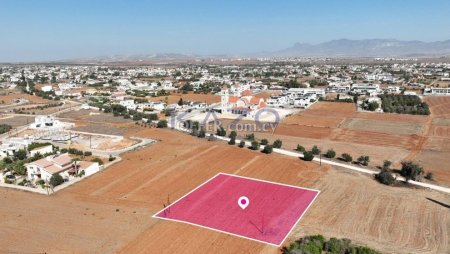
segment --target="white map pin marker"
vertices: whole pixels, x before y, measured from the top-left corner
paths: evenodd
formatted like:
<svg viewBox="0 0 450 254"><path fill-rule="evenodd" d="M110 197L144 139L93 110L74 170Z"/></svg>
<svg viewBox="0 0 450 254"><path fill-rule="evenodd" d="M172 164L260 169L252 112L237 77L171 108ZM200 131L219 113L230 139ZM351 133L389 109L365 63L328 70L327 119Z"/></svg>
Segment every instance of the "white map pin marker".
<svg viewBox="0 0 450 254"><path fill-rule="evenodd" d="M238 200L238 204L241 208L242 209L244 210L249 204L249 199L245 196L241 196Z"/></svg>

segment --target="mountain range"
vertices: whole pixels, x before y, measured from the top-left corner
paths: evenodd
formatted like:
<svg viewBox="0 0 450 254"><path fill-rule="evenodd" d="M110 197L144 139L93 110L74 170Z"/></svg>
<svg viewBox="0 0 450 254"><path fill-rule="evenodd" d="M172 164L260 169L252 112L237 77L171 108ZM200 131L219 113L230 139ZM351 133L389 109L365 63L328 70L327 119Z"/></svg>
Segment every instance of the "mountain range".
<svg viewBox="0 0 450 254"><path fill-rule="evenodd" d="M410 57L415 56L444 56L450 54L450 40L433 42L413 41L404 41L392 39L369 39L359 40L339 39L318 44L296 43L291 47L278 51L259 54L263 56L292 57L393 57L406 56Z"/></svg>

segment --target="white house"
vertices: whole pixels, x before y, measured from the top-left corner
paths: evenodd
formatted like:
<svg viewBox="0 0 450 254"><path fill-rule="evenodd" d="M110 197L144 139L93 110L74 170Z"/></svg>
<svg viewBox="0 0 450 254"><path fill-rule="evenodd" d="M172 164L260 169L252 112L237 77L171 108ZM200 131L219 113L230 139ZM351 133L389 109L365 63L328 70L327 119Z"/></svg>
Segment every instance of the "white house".
<svg viewBox="0 0 450 254"><path fill-rule="evenodd" d="M430 88L425 88L424 93L424 95L433 95L446 96L450 96L450 88L440 88L432 87Z"/></svg>
<svg viewBox="0 0 450 254"><path fill-rule="evenodd" d="M48 116L36 116L35 118L35 122L30 124L30 128L35 129L46 129L55 128L64 127L67 125L72 125L63 123L58 120L55 119L55 117L47 115Z"/></svg>
<svg viewBox="0 0 450 254"><path fill-rule="evenodd" d="M379 85L377 84L368 84L362 83L364 84L353 84L351 88L351 92L354 94L365 94L367 93L371 95L371 96L375 96L381 91Z"/></svg>
<svg viewBox="0 0 450 254"><path fill-rule="evenodd" d="M15 152L22 149L26 149L28 145L32 143L32 141L28 139L20 138L9 138L8 140L0 145L0 158L6 157L9 156L13 156Z"/></svg>
<svg viewBox="0 0 450 254"><path fill-rule="evenodd" d="M60 174L63 178L68 179L84 170L86 176L91 175L99 171L99 164L96 162L92 162L82 161L72 162L72 158L66 153L64 154L54 155L48 156L42 159L26 164L28 179L32 181L41 179L48 182L53 174Z"/></svg>

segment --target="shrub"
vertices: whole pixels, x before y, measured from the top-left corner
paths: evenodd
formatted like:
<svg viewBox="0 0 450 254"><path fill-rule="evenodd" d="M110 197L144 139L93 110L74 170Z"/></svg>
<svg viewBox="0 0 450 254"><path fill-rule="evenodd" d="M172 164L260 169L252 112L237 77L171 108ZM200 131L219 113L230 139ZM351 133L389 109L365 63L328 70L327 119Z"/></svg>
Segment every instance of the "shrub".
<svg viewBox="0 0 450 254"><path fill-rule="evenodd" d="M255 139L255 137L253 133L249 134L248 133L245 137L245 139L246 139L250 141L256 140Z"/></svg>
<svg viewBox="0 0 450 254"><path fill-rule="evenodd" d="M222 137L226 136L226 130L221 126L217 129L216 133L218 136L222 136Z"/></svg>
<svg viewBox="0 0 450 254"><path fill-rule="evenodd" d="M271 145L266 145L262 151L264 153L269 154L273 152L273 146Z"/></svg>
<svg viewBox="0 0 450 254"><path fill-rule="evenodd" d="M308 161L312 161L314 158L314 153L313 155L312 151L306 151L304 152L303 153L303 160Z"/></svg>
<svg viewBox="0 0 450 254"><path fill-rule="evenodd" d="M323 155L327 158L334 158L336 156L336 152L332 149L330 149Z"/></svg>
<svg viewBox="0 0 450 254"><path fill-rule="evenodd" d="M401 175L403 176L408 180L419 180L420 176L424 173L423 168L416 164L410 161L404 161L402 162Z"/></svg>
<svg viewBox="0 0 450 254"><path fill-rule="evenodd" d="M359 164L366 166L368 166L370 160L369 156L360 156L357 160Z"/></svg>
<svg viewBox="0 0 450 254"><path fill-rule="evenodd" d="M33 142L31 144L27 146L27 150L30 151L31 151L37 148L47 146L52 144L48 142L43 143Z"/></svg>
<svg viewBox="0 0 450 254"><path fill-rule="evenodd" d="M159 120L157 124L157 128L167 128L168 126L167 120Z"/></svg>
<svg viewBox="0 0 450 254"><path fill-rule="evenodd" d="M241 140L238 146L238 147L242 148L245 147L245 141Z"/></svg>
<svg viewBox="0 0 450 254"><path fill-rule="evenodd" d="M394 184L395 180L395 179L390 171L391 170L386 169L382 169L379 173L375 175L375 179L379 181L381 183L386 185L390 185Z"/></svg>
<svg viewBox="0 0 450 254"><path fill-rule="evenodd" d="M24 160L26 158L27 154L27 152L25 150L21 149L19 150L13 153L15 154L13 155L16 160Z"/></svg>
<svg viewBox="0 0 450 254"><path fill-rule="evenodd" d="M94 158L90 161L93 162L97 162L99 165L103 165L103 161L99 158Z"/></svg>
<svg viewBox="0 0 450 254"><path fill-rule="evenodd" d="M433 176L432 172L427 172L427 175L426 173L425 178L429 180L433 180Z"/></svg>
<svg viewBox="0 0 450 254"><path fill-rule="evenodd" d="M13 127L7 124L0 124L0 134L6 133L7 132L11 130L12 128Z"/></svg>
<svg viewBox="0 0 450 254"><path fill-rule="evenodd" d="M108 159L109 162L110 160L110 162L115 160L117 158L115 157L111 155L110 155Z"/></svg>
<svg viewBox="0 0 450 254"><path fill-rule="evenodd" d="M199 131L198 136L200 138L205 138L206 137L206 133L204 129L203 128Z"/></svg>
<svg viewBox="0 0 450 254"><path fill-rule="evenodd" d="M346 162L352 162L353 159L352 156L347 153L343 153L341 156L342 160Z"/></svg>
<svg viewBox="0 0 450 254"><path fill-rule="evenodd" d="M320 149L315 145L314 145L311 150L311 152L315 155L319 155L320 153Z"/></svg>
<svg viewBox="0 0 450 254"><path fill-rule="evenodd" d="M57 186L63 183L64 183L64 181L63 177L59 174L53 174L50 179L49 181L50 185L55 186Z"/></svg>
<svg viewBox="0 0 450 254"><path fill-rule="evenodd" d="M91 156L92 154L93 153L89 151L85 151L84 154L84 156Z"/></svg>
<svg viewBox="0 0 450 254"><path fill-rule="evenodd" d="M68 149L67 148L63 148L59 151L62 153L67 153L68 151Z"/></svg>
<svg viewBox="0 0 450 254"><path fill-rule="evenodd" d="M282 146L282 141L279 139L278 139L274 141L273 146L275 148L281 148Z"/></svg>
<svg viewBox="0 0 450 254"><path fill-rule="evenodd" d="M267 139L262 139L260 143L262 145L267 145L269 143Z"/></svg>
<svg viewBox="0 0 450 254"><path fill-rule="evenodd" d="M5 157L4 159L3 157L3 163L7 164L11 164L13 162L9 157Z"/></svg>
<svg viewBox="0 0 450 254"><path fill-rule="evenodd" d="M258 150L260 146L260 144L256 141L252 141L251 144L250 148L253 150Z"/></svg>
<svg viewBox="0 0 450 254"><path fill-rule="evenodd" d="M228 143L230 145L235 145L235 138L234 137L230 138L230 139Z"/></svg>
<svg viewBox="0 0 450 254"><path fill-rule="evenodd" d="M229 137L230 138L236 138L237 136L237 135L236 131L231 131Z"/></svg>
<svg viewBox="0 0 450 254"><path fill-rule="evenodd" d="M306 151L304 147L298 144L295 150L301 152L305 152Z"/></svg>
<svg viewBox="0 0 450 254"><path fill-rule="evenodd" d="M44 185L45 183L46 182L42 179L40 179L36 181L36 185Z"/></svg>

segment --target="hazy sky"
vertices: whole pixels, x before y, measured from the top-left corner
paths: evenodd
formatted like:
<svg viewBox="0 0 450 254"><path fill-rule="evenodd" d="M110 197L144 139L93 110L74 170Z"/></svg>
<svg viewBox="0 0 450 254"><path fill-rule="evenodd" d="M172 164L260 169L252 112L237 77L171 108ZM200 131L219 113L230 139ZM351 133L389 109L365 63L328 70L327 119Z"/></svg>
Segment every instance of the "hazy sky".
<svg viewBox="0 0 450 254"><path fill-rule="evenodd" d="M352 39L385 38L431 41L450 39L450 0L444 0L360 0L356 1L282 0L264 1L242 0L166 1L60 0L0 0L0 62L54 60L83 57L91 57L118 54L185 53L208 54L238 54L277 50L289 47L296 42L317 43L329 40L345 38Z"/></svg>

